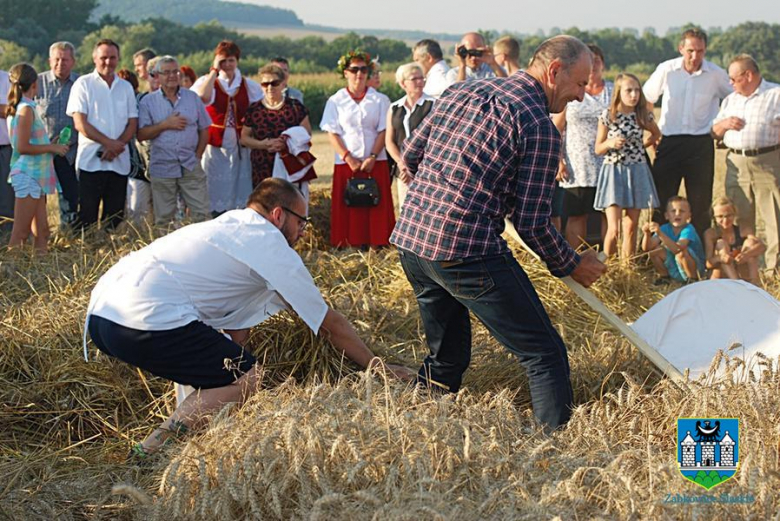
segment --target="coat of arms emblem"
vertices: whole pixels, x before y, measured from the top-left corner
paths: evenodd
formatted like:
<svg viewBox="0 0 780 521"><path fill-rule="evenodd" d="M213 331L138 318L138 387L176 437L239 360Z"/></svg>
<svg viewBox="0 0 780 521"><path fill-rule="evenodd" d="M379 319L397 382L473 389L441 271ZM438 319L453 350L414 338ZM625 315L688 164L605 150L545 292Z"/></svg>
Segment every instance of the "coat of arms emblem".
<svg viewBox="0 0 780 521"><path fill-rule="evenodd" d="M735 418L679 418L677 433L677 458L680 471L684 477L708 490L723 483L733 477L738 468L739 456L739 420Z"/></svg>

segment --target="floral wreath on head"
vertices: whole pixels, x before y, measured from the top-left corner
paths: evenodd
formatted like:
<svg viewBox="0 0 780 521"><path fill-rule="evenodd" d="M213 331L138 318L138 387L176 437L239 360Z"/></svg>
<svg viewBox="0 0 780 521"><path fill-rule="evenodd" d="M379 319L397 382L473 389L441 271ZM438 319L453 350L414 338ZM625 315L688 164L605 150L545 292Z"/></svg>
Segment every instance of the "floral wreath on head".
<svg viewBox="0 0 780 521"><path fill-rule="evenodd" d="M357 60L364 61L369 68L369 76L373 71L374 65L368 52L357 50L352 50L341 56L337 63L337 69L340 75L343 75L346 69L353 60Z"/></svg>

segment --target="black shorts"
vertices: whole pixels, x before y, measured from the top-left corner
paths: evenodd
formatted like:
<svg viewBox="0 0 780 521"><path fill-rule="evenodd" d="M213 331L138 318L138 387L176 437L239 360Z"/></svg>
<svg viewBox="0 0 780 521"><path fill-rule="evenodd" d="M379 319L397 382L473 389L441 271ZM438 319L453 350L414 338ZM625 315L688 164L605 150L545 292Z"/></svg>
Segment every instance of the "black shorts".
<svg viewBox="0 0 780 521"><path fill-rule="evenodd" d="M234 382L252 368L256 361L254 356L216 330L198 321L194 321L184 326L170 330L158 331L143 331L125 327L102 317L90 315L88 326L89 333L96 346L105 353L157 376L199 389L224 387Z"/></svg>
<svg viewBox="0 0 780 521"><path fill-rule="evenodd" d="M594 204L596 192L596 187L574 187L565 189L564 200L564 208L567 216L582 216L597 212L594 208Z"/></svg>

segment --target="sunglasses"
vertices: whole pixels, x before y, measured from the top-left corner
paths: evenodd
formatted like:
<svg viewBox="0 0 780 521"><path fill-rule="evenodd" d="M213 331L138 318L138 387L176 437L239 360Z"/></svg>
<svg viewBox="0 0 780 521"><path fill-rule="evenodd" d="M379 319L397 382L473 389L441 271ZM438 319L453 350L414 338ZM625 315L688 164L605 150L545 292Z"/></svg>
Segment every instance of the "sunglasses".
<svg viewBox="0 0 780 521"><path fill-rule="evenodd" d="M353 67L349 67L345 68L345 70L351 73L356 74L360 72L361 73L368 73L369 71L369 67L367 66L351 66Z"/></svg>
<svg viewBox="0 0 780 521"><path fill-rule="evenodd" d="M282 80L272 80L274 81L266 82L260 82L261 87L266 88L270 86L270 87L274 87L274 88L279 86L282 84Z"/></svg>
<svg viewBox="0 0 780 521"><path fill-rule="evenodd" d="M301 215L286 207L282 206L281 209L293 215L299 219L299 229L304 230L311 222L311 217Z"/></svg>

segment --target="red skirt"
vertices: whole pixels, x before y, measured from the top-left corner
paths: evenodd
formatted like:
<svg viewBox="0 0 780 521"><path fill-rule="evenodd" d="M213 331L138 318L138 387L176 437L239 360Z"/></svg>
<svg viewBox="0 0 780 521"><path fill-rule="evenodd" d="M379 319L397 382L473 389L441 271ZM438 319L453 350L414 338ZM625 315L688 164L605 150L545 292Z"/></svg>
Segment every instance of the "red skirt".
<svg viewBox="0 0 780 521"><path fill-rule="evenodd" d="M368 177L365 173L353 174L348 164L335 164L332 188L331 217L331 245L336 247L385 246L389 245L389 238L395 225L394 207L392 199L389 169L387 161L383 160L376 162L370 176L376 179L380 194L380 203L374 207L348 207L344 201L344 194L348 179L354 175Z"/></svg>

